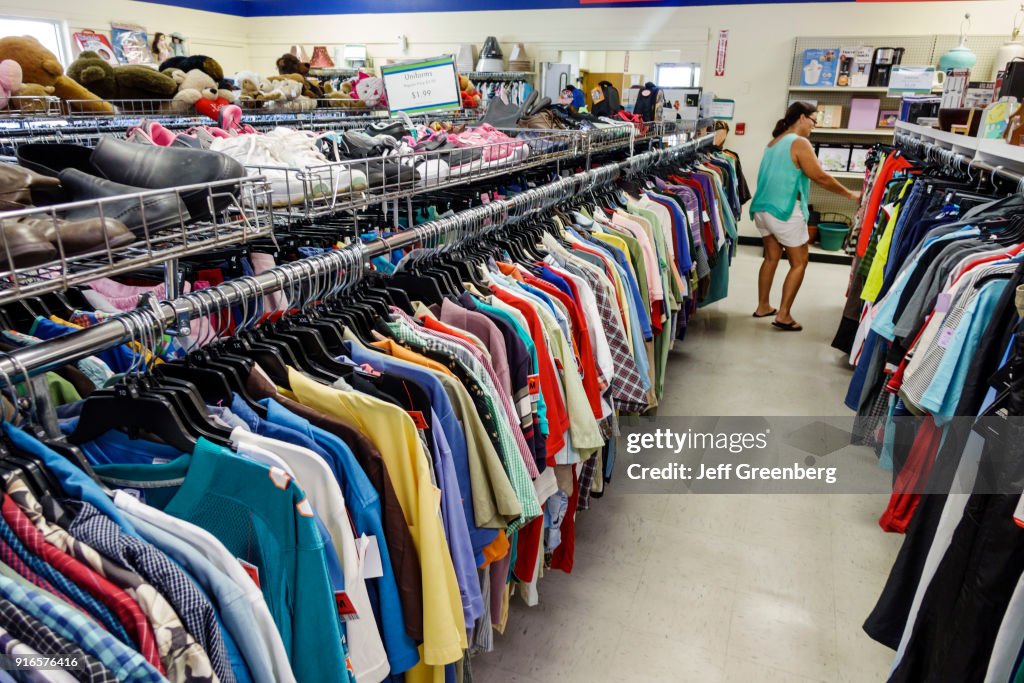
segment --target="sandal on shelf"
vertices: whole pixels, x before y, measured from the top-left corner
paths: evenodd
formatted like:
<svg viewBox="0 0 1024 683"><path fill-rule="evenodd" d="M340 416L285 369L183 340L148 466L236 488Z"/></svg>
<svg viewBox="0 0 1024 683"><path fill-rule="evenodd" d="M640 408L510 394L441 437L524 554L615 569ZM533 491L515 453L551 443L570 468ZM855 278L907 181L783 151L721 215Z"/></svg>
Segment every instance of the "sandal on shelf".
<svg viewBox="0 0 1024 683"><path fill-rule="evenodd" d="M773 321L772 326L783 331L792 332L797 332L803 330L802 326L796 322L784 323L777 321Z"/></svg>
<svg viewBox="0 0 1024 683"><path fill-rule="evenodd" d="M755 311L752 315L752 317L757 318L763 318L772 316L777 314L777 309L773 309L773 310L767 313L763 314L759 314Z"/></svg>

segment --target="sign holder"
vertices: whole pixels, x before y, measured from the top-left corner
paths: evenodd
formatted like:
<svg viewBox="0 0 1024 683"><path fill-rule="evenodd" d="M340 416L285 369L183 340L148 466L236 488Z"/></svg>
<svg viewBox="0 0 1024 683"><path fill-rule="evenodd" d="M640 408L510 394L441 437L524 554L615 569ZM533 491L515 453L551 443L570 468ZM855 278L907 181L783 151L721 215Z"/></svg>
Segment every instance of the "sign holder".
<svg viewBox="0 0 1024 683"><path fill-rule="evenodd" d="M453 55L445 55L439 57L423 60L415 60L382 66L381 71L388 100L389 111L393 114L402 112L412 114L434 111L461 109L461 99L458 76Z"/></svg>

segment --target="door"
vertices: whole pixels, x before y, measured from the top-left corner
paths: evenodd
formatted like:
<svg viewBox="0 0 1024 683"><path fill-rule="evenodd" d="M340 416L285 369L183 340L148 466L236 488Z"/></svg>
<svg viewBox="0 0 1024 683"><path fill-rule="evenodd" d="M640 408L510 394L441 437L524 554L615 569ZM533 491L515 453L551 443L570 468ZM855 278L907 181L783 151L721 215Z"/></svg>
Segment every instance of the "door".
<svg viewBox="0 0 1024 683"><path fill-rule="evenodd" d="M559 63L544 63L542 67L542 81L541 96L550 98L552 102L558 102L561 90L571 84L571 65Z"/></svg>

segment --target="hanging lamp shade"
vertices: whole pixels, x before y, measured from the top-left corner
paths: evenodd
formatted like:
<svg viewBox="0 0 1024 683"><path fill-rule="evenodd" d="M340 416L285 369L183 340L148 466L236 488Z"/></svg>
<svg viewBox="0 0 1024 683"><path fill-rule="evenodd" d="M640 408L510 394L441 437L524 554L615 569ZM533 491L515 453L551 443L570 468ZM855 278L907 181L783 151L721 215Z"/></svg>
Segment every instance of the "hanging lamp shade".
<svg viewBox="0 0 1024 683"><path fill-rule="evenodd" d="M975 53L966 46L966 37L970 24L970 14L966 13L961 29L959 45L951 49L942 55L939 61L939 70L944 71L952 69L972 69L977 62L977 57Z"/></svg>

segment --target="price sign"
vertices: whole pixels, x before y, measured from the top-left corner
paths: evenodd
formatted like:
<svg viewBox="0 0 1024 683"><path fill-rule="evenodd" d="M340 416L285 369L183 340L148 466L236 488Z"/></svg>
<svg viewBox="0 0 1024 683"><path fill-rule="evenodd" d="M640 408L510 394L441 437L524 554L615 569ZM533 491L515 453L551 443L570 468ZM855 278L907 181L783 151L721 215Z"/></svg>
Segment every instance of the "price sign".
<svg viewBox="0 0 1024 683"><path fill-rule="evenodd" d="M462 106L458 80L453 56L449 55L432 59L412 61L383 66L382 73L391 113L404 112L411 114L432 111L459 109Z"/></svg>

